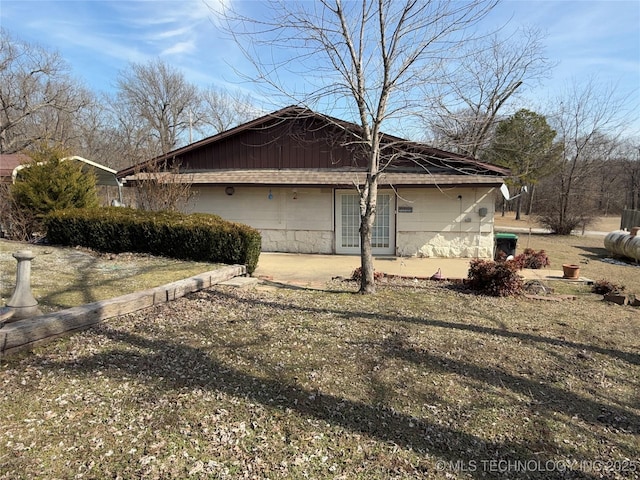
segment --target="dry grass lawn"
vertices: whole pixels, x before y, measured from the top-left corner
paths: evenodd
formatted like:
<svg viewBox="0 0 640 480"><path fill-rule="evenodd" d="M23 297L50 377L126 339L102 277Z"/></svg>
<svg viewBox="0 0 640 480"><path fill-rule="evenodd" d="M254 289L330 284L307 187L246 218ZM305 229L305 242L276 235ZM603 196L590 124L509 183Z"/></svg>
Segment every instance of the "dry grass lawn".
<svg viewBox="0 0 640 480"><path fill-rule="evenodd" d="M495 217L495 223L496 227L505 226L525 228L542 228L535 218L524 215L521 216L521 220L515 220L515 214L512 212L507 212L503 218L498 212ZM592 224L587 226L586 230L608 232L620 229L621 218L618 214L617 216L609 216L597 217Z"/></svg>
<svg viewBox="0 0 640 480"><path fill-rule="evenodd" d="M0 239L0 305L4 305L14 291L16 278L16 260L11 255L19 250L31 250L35 256L31 264L31 280L32 292L44 313L111 298L133 292L162 285L218 268L219 265L202 262L191 262L140 254L102 254L79 248L34 245Z"/></svg>
<svg viewBox="0 0 640 480"><path fill-rule="evenodd" d="M640 309L603 302L584 286L555 286L578 294L578 300L559 302L477 296L448 284L401 282L381 286L376 296L359 296L352 283L330 283L325 290L259 288L246 290L216 287L156 308L125 316L26 353L0 360L0 479L57 478L222 478L293 479L486 478L595 479L640 478ZM590 260L582 265L587 275L608 277L640 292L637 267L604 263L597 243L583 237L557 238L532 235L531 246L548 250L553 266L568 260Z"/></svg>

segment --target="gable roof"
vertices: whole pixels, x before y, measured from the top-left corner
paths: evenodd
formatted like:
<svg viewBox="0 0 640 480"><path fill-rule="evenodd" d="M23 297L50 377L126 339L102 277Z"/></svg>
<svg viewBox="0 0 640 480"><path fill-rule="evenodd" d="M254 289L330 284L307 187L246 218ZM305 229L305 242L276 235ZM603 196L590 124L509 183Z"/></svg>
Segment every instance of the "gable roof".
<svg viewBox="0 0 640 480"><path fill-rule="evenodd" d="M108 186L113 186L120 187L121 185L116 175L118 171L105 166L78 156L71 156L60 159L63 161L67 161L79 163L84 171L92 172L95 176L97 185ZM14 182L20 169L28 168L32 160L28 156L20 155L23 159L23 161L15 166L8 175L13 183Z"/></svg>
<svg viewBox="0 0 640 480"><path fill-rule="evenodd" d="M365 164L357 159L362 129L358 125L296 106L290 106L144 162L119 171L116 176L134 181L145 177L144 171L157 166L187 159L187 165L181 165L180 173L189 173L189 183L215 184L272 185L355 185L358 172L366 172ZM478 161L474 158L434 148L422 143L410 141L383 133L380 147L393 158L380 179L382 184L388 183L397 185L484 184L500 185L508 170ZM313 159L305 161L298 159L314 149ZM166 173L167 181L179 181L175 175ZM242 156L241 164L236 160ZM335 140L327 142L330 137Z"/></svg>

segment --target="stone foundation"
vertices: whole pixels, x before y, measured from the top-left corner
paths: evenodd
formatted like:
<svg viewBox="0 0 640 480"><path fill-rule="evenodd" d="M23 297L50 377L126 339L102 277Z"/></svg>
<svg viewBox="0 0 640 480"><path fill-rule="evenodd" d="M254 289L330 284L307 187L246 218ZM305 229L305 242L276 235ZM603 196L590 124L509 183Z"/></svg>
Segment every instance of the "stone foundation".
<svg viewBox="0 0 640 480"><path fill-rule="evenodd" d="M492 258L494 245L493 236L488 234L470 234L461 236L457 233L401 232L398 235L398 243L397 254L400 256L413 256L431 258L431 257L444 258Z"/></svg>
<svg viewBox="0 0 640 480"><path fill-rule="evenodd" d="M262 237L262 251L267 252L280 252L310 254L333 254L333 232L329 231L284 230L260 230Z"/></svg>
<svg viewBox="0 0 640 480"><path fill-rule="evenodd" d="M492 234L470 234L462 236L456 233L400 232L398 235L397 256L436 258L492 258L494 245ZM333 254L334 233L330 231L284 230L261 230L262 238L262 252L279 252L309 254Z"/></svg>

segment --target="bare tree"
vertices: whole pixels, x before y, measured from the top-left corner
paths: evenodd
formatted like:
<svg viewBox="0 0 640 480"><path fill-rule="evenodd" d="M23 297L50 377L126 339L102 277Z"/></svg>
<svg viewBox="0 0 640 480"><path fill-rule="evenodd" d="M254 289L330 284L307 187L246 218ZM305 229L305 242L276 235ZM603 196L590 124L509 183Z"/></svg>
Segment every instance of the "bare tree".
<svg viewBox="0 0 640 480"><path fill-rule="evenodd" d="M129 165L120 165L119 160L126 157L121 156L120 152L126 145L119 139L114 139L114 124L110 109L113 103L107 96L94 101L75 118L77 134L77 138L73 145L71 151L75 154L106 166L117 169Z"/></svg>
<svg viewBox="0 0 640 480"><path fill-rule="evenodd" d="M228 31L236 40L256 69L257 78L301 104L340 104L355 117L360 130L351 142L359 144L367 169L366 179L359 188L360 202L361 293L375 293L372 249L372 229L375 219L379 177L389 160L381 146L383 127L394 117L405 116L425 107L418 87L434 80L432 76L440 63L450 57L452 48L465 40L467 30L485 16L495 5L494 1L451 2L447 0L365 0L343 3L339 0L320 0L316 2L271 1L265 10L271 17L252 18L235 12L226 12ZM303 79L298 93L279 76L285 71L293 72Z"/></svg>
<svg viewBox="0 0 640 480"><path fill-rule="evenodd" d="M640 144L628 141L623 148L625 153L623 162L626 175L626 184L622 190L626 194L622 204L627 207L633 210L640 208Z"/></svg>
<svg viewBox="0 0 640 480"><path fill-rule="evenodd" d="M202 91L202 99L203 103L202 112L202 119L201 123L205 126L211 127L216 134L248 121L255 117L256 110L253 106L254 102L250 94L229 93L212 86Z"/></svg>
<svg viewBox="0 0 640 480"><path fill-rule="evenodd" d="M597 213L606 216L612 213L621 213L626 203L631 199L634 180L634 167L632 161L638 155L636 150L635 155L631 142L627 140L617 140L611 139L609 143L611 148L603 154L595 169L594 188L594 196L597 200Z"/></svg>
<svg viewBox="0 0 640 480"><path fill-rule="evenodd" d="M115 157L119 158L117 168L123 168L147 160L161 153L156 136L153 135L152 128L146 120L138 115L135 109L130 108L130 105L117 95L105 102L110 106L104 113L106 117L105 123L106 139Z"/></svg>
<svg viewBox="0 0 640 480"><path fill-rule="evenodd" d="M120 72L117 82L119 103L128 109L127 116L136 118L146 127L148 132L157 142L157 149L156 154L164 154L179 146L183 134L200 121L199 106L200 101L198 90L195 85L189 83L181 72L160 60L156 60L144 64L132 63L124 70Z"/></svg>
<svg viewBox="0 0 640 480"><path fill-rule="evenodd" d="M557 132L562 151L559 170L553 177L552 189L545 196L542 214L542 222L557 234L568 234L578 226L588 224L595 214L597 207L598 193L593 181L604 160L610 159L618 144L621 128L624 124L625 100L616 96L613 88L603 88L591 80L583 85L574 83L566 94L556 100L557 111L548 117L552 126Z"/></svg>
<svg viewBox="0 0 640 480"><path fill-rule="evenodd" d="M4 154L36 149L44 142L63 146L70 151L108 166L125 167L119 161L139 158L131 154L130 139L121 134L119 120L112 105L119 105L114 99L99 99L87 90L70 75L68 67L58 53L20 41L2 29L0 33L0 151ZM139 160L152 156L147 154Z"/></svg>
<svg viewBox="0 0 640 480"><path fill-rule="evenodd" d="M31 210L22 208L11 191L12 184L8 183L0 183L0 235L16 241L28 241L32 240L35 229L36 221L35 213Z"/></svg>
<svg viewBox="0 0 640 480"><path fill-rule="evenodd" d="M21 151L45 139L64 144L75 134L73 118L76 114L90 103L90 95L69 75L67 66L58 53L48 51L40 47L23 42L11 36L7 31L0 29L0 153L13 153Z"/></svg>
<svg viewBox="0 0 640 480"><path fill-rule="evenodd" d="M538 29L525 29L503 40L496 34L463 45L460 51L460 58L453 64L442 65L441 78L446 80L437 85L438 94L433 96L438 100L435 115L429 117L426 122L439 146L459 153L475 156L488 145L493 128L509 99L514 99L517 91L523 89L524 84L534 83L547 76L552 65L545 56L543 42L544 37Z"/></svg>

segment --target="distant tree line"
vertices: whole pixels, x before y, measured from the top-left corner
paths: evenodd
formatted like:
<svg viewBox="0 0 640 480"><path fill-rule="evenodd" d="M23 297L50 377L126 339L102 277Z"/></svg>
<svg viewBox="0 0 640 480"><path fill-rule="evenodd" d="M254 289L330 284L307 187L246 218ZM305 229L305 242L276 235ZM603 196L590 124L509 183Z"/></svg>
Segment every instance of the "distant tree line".
<svg viewBox="0 0 640 480"><path fill-rule="evenodd" d="M415 131L426 132L418 139L446 149L510 168L513 174L507 183L515 199L504 204L505 210L536 215L556 233L565 234L587 223L597 215L618 213L624 208L640 208L640 139L621 136L624 125L620 119L626 100L592 81L571 86L551 102L552 107L536 112L525 105L521 93L532 84L540 83L552 66L545 57L541 32L529 28L507 39L493 35L460 43L456 58L432 66L429 79L410 77L415 84L397 82L412 95L412 103L397 103L396 97L382 97L391 115L402 115ZM69 66L58 53L23 41L6 30L0 28L0 153L30 153L46 144L116 169L124 168L250 120L261 113L253 97L239 90L229 91L212 86L202 89L189 81L183 72L162 60L130 64L116 75L114 93L93 93L71 74ZM363 114L373 93L356 82L345 91L359 93ZM322 36L323 26L307 22L302 10L299 28ZM317 90L308 99L318 100L332 92L341 92L338 84ZM382 115L369 127L375 135L388 115ZM337 11L338 17L350 22L350 12ZM256 65L267 71L271 65Z"/></svg>
<svg viewBox="0 0 640 480"><path fill-rule="evenodd" d="M78 78L72 76L69 66L60 55L41 46L24 42L4 29L0 29L0 153L7 154L29 151L45 142L115 169L123 168L224 130L248 120L257 115L251 95L237 91L226 91L212 86L202 89L189 82L181 71L158 59L145 63L131 63L117 74L115 91L111 94L90 92Z"/></svg>

